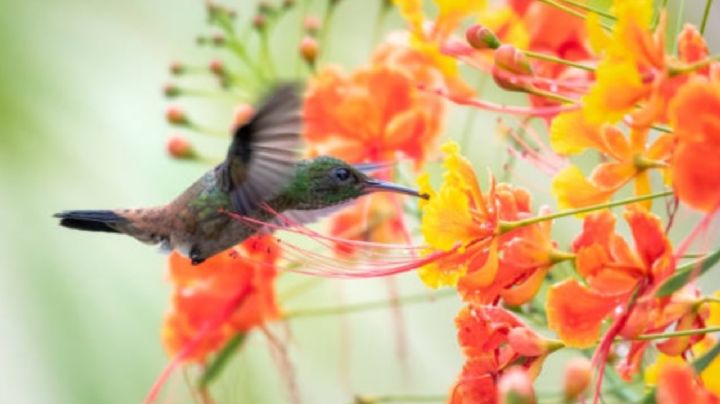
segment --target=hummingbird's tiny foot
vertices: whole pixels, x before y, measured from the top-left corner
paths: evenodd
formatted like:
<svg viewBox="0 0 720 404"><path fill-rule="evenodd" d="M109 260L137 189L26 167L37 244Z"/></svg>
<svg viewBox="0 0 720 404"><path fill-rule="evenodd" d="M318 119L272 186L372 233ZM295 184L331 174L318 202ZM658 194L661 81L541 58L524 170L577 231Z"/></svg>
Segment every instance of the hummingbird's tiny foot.
<svg viewBox="0 0 720 404"><path fill-rule="evenodd" d="M191 260L191 264L194 265L198 265L205 261L207 259L203 257L202 257L196 247L192 247L189 252L189 257Z"/></svg>

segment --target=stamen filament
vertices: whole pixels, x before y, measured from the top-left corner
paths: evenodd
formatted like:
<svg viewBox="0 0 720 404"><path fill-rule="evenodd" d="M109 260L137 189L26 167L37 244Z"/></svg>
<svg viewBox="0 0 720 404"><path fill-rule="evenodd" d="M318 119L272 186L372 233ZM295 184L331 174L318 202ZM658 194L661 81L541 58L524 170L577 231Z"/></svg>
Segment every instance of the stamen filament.
<svg viewBox="0 0 720 404"><path fill-rule="evenodd" d="M720 332L720 326L716 326L714 327L710 327L698 329L687 330L662 333L644 334L630 339L633 340L651 340L676 337L689 336L704 334L709 333Z"/></svg>
<svg viewBox="0 0 720 404"><path fill-rule="evenodd" d="M428 303L441 298L456 296L457 292L453 289L446 289L433 294L424 292L419 294L405 296L390 300L381 300L341 306L301 309L286 311L282 317L285 319L293 319L303 317L313 317L339 315L392 307L393 304L405 304Z"/></svg>

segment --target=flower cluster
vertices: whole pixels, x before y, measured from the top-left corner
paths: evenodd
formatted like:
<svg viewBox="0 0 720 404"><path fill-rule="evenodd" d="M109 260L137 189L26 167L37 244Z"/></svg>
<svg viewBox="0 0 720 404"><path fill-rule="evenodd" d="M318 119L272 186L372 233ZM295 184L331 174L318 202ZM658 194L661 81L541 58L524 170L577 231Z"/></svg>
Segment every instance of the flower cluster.
<svg viewBox="0 0 720 404"><path fill-rule="evenodd" d="M673 31L667 21L679 24L665 2L646 0L614 0L608 10L582 0L509 0L488 5L478 0L433 0L429 11L422 0L382 1L377 26L393 11L405 21L376 44L367 61L351 68L329 58L326 43L343 37L328 35L334 13L344 2L328 0L321 19L289 0L277 5L262 1L246 25L257 40L257 49L238 32L238 17L228 8L209 2L209 22L218 32L199 38L200 44L224 55L201 67L177 62L170 70L178 82L198 72L212 79L213 90L198 90L171 83L164 90L169 98L200 95L231 102L237 109L227 117L229 127L240 125L253 115L251 104L272 82L291 76L305 83L303 110L305 156L330 155L352 163L376 167L376 177L390 181L415 174L422 195L417 210L392 194L369 197L331 217L324 240L334 241L337 261L307 253L326 266L351 264L365 245L404 245L420 254L391 273L414 269L428 288L450 287L464 306L455 317L459 348L465 361L453 386L448 386L448 403L541 402L532 385L547 358L559 350L576 350L574 358L566 363L562 395L569 402L614 395L623 400L647 398L661 402L720 402L720 345L712 334L720 324L720 297L708 294L720 287L695 282L720 259L720 250L713 251L711 226L720 206L720 104L720 57L711 55L703 33L712 1L708 2L702 23ZM174 289L172 311L165 322L164 341L170 353L184 352L183 361L205 362L233 337L280 317L273 292L280 247L269 237L256 237L195 267L176 253L170 256L170 279ZM464 134L462 143L442 140L453 109L522 116L506 133L512 161L548 174L547 196L537 190L545 181L529 184L513 176L512 167L501 175L466 157L474 147L486 144L485 133ZM273 63L270 35L283 19L295 16L300 24L295 71L289 74ZM174 105L165 114L171 126L196 133L223 134L227 131L207 127ZM210 160L187 137L175 135L168 142L168 151L174 158L197 161ZM507 92L528 96L521 105L492 102ZM494 88L472 88L476 76L492 78ZM612 389L603 388L604 372L614 372ZM333 274L373 276L390 272L342 273L343 267ZM441 180L433 164L438 156L443 156ZM563 222L573 222L581 229L574 235Z"/></svg>

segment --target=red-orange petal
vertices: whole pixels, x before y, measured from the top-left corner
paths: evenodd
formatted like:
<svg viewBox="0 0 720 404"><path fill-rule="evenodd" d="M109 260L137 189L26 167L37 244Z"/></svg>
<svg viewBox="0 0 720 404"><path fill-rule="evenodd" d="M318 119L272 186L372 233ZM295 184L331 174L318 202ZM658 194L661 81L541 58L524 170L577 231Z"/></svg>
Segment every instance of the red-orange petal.
<svg viewBox="0 0 720 404"><path fill-rule="evenodd" d="M548 292L546 307L548 319L548 324L568 346L583 348L589 347L597 342L603 320L620 304L627 295L602 295L584 286L574 279L567 279L551 287Z"/></svg>

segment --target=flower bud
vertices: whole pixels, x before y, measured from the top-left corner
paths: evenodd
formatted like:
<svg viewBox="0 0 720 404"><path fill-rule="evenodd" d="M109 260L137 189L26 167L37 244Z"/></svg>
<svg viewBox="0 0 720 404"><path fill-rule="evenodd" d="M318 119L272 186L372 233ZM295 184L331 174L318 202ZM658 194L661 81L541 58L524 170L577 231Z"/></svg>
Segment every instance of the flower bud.
<svg viewBox="0 0 720 404"><path fill-rule="evenodd" d="M233 116L233 124L235 128L236 128L248 122L255 113L255 109L252 105L248 103L244 103L237 106L234 111Z"/></svg>
<svg viewBox="0 0 720 404"><path fill-rule="evenodd" d="M268 1L262 0L257 3L257 10L258 14L263 14L263 15L271 13L273 10L272 6Z"/></svg>
<svg viewBox="0 0 720 404"><path fill-rule="evenodd" d="M319 31L321 27L321 23L318 17L313 15L309 15L304 18L303 25L304 29L308 34L313 35Z"/></svg>
<svg viewBox="0 0 720 404"><path fill-rule="evenodd" d="M532 381L528 374L521 367L514 367L507 370L500 378L498 385L499 404L534 404L536 401Z"/></svg>
<svg viewBox="0 0 720 404"><path fill-rule="evenodd" d="M590 384L592 376L592 364L586 357L575 357L568 362L565 368L564 375L564 393L566 400L574 402L581 394L583 394Z"/></svg>
<svg viewBox="0 0 720 404"><path fill-rule="evenodd" d="M174 135L169 138L167 142L166 147L168 154L172 157L178 159L191 159L197 156L194 149L188 140L178 135Z"/></svg>
<svg viewBox="0 0 720 404"><path fill-rule="evenodd" d="M178 107L174 106L169 106L166 111L166 119L170 124L177 125L188 125L189 121L183 110Z"/></svg>
<svg viewBox="0 0 720 404"><path fill-rule="evenodd" d="M261 14L256 14L252 21L252 23L253 27L258 30L263 30L265 27L267 23L267 19L265 15Z"/></svg>
<svg viewBox="0 0 720 404"><path fill-rule="evenodd" d="M480 24L475 24L466 29L466 40L474 49L496 49L502 44L492 30Z"/></svg>
<svg viewBox="0 0 720 404"><path fill-rule="evenodd" d="M225 38L223 34L219 33L214 33L211 38L213 45L218 46L222 46L225 42Z"/></svg>
<svg viewBox="0 0 720 404"><path fill-rule="evenodd" d="M317 57L319 46L317 41L314 37L306 36L301 40L299 49L302 57L308 64L313 65Z"/></svg>
<svg viewBox="0 0 720 404"><path fill-rule="evenodd" d="M175 61L170 64L169 69L171 74L174 75L180 75L184 73L186 69L184 65L177 61Z"/></svg>
<svg viewBox="0 0 720 404"><path fill-rule="evenodd" d="M176 85L172 84L166 84L163 89L164 95L169 98L173 98L179 96L181 93L181 91Z"/></svg>
<svg viewBox="0 0 720 404"><path fill-rule="evenodd" d="M534 357L539 356L547 352L547 341L539 335L530 329L525 327L517 327L512 329L511 329L507 337L509 345L514 351L523 356Z"/></svg>
<svg viewBox="0 0 720 404"><path fill-rule="evenodd" d="M494 55L493 80L502 88L511 91L525 91L533 86L528 79L532 77L533 72L528 60L524 54L512 45L505 44L496 49Z"/></svg>
<svg viewBox="0 0 720 404"><path fill-rule="evenodd" d="M208 67L211 72L217 76L224 76L225 72L225 70L223 62L217 59L213 59L209 64Z"/></svg>
<svg viewBox="0 0 720 404"><path fill-rule="evenodd" d="M284 0L282 3L282 7L285 9L289 9L295 6L295 0Z"/></svg>

